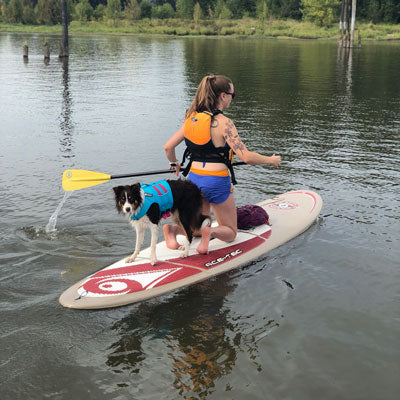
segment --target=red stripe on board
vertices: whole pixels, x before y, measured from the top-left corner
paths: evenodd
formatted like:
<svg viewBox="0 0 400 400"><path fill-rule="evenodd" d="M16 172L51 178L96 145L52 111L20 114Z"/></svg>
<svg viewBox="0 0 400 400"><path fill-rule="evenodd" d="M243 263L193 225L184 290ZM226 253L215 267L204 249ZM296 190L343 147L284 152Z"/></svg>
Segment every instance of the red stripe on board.
<svg viewBox="0 0 400 400"><path fill-rule="evenodd" d="M272 229L268 230L269 231L262 233L264 234L261 234L259 235L265 239L267 239L271 236L272 230Z"/></svg>
<svg viewBox="0 0 400 400"><path fill-rule="evenodd" d="M310 212L311 213L314 209L317 203L317 199L316 198L312 193L306 192L304 192L313 198L314 202L314 204Z"/></svg>
<svg viewBox="0 0 400 400"><path fill-rule="evenodd" d="M200 270L188 267L173 265L159 261L156 266L152 266L150 263L114 268L98 272L87 279L77 290L86 291L88 296L108 296L119 295L137 292L150 288L164 285L168 283L174 282L201 272Z"/></svg>
<svg viewBox="0 0 400 400"><path fill-rule="evenodd" d="M292 194L305 194L310 196L311 197L312 197L314 203L312 209L311 207L310 214L313 211L317 203L317 199L316 199L315 195L309 192L303 191L299 191L295 192L289 192Z"/></svg>
<svg viewBox="0 0 400 400"><path fill-rule="evenodd" d="M175 262L207 270L217 266L223 264L236 257L246 253L264 243L264 239L256 236L254 237L239 243L222 248L210 251L207 255L196 254L186 258L176 258L167 260L167 262ZM268 231L268 236L270 235L270 231Z"/></svg>

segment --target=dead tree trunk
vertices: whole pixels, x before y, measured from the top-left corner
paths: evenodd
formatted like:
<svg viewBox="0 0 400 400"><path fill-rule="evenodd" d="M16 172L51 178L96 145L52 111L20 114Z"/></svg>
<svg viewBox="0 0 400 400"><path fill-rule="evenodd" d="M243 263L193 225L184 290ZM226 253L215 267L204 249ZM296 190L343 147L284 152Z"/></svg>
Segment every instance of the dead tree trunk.
<svg viewBox="0 0 400 400"><path fill-rule="evenodd" d="M354 47L354 36L356 16L356 0L342 0L342 6L340 19L339 24L339 45L346 48L350 47ZM360 46L360 43L357 44Z"/></svg>
<svg viewBox="0 0 400 400"><path fill-rule="evenodd" d="M344 25L343 27L344 21L344 6L345 2L344 0L342 1L340 17L339 22L339 45L342 46L343 46L344 32Z"/></svg>
<svg viewBox="0 0 400 400"><path fill-rule="evenodd" d="M47 40L46 39L43 45L44 60L48 62L50 59L50 48L49 44Z"/></svg>
<svg viewBox="0 0 400 400"><path fill-rule="evenodd" d="M61 0L61 5L62 27L62 39L61 44L59 50L59 56L60 58L67 57L69 56L68 41L68 23L67 4L67 0Z"/></svg>
<svg viewBox="0 0 400 400"><path fill-rule="evenodd" d="M350 35L350 47L354 47L354 34L356 15L356 5L357 1L356 0L352 0L351 12L351 16Z"/></svg>
<svg viewBox="0 0 400 400"><path fill-rule="evenodd" d="M26 43L24 43L23 48L23 57L24 59L28 59L28 55L29 51L28 44Z"/></svg>

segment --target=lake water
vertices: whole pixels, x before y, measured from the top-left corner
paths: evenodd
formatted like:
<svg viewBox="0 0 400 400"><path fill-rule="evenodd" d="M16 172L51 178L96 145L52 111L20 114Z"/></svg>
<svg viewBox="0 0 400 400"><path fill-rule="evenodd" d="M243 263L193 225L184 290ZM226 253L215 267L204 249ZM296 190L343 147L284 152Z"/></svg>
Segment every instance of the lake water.
<svg viewBox="0 0 400 400"><path fill-rule="evenodd" d="M53 50L49 64L42 57L44 36L0 33L0 399L31 399L325 399L397 399L400 388L400 212L400 43L365 43L361 49L339 50L335 42L109 36L75 36L70 38L70 60L64 63L57 60L57 37L47 37ZM307 188L317 191L325 201L320 219L302 235L252 263L208 281L153 300L116 309L80 311L61 308L57 297L74 282L131 253L135 237L126 220L115 212L111 182L72 193L60 210L54 232L45 232L51 216L63 199L61 176L64 169L75 168L118 174L168 168L162 145L179 126L202 75L221 72L233 79L237 96L226 114L234 121L246 146L265 154L280 153L283 159L280 169L258 166L237 167L236 203L251 204L289 190ZM29 45L29 61L24 63L21 50L26 39ZM164 177L142 177L145 182Z"/></svg>

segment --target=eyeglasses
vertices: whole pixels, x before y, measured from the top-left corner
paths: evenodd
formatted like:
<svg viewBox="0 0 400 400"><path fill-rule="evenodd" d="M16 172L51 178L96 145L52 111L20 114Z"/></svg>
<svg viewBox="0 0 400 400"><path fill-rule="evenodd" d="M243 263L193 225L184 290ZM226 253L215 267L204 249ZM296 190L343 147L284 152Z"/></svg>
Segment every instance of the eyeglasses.
<svg viewBox="0 0 400 400"><path fill-rule="evenodd" d="M235 97L235 92L229 93L231 92L224 92L227 94L232 96L232 101Z"/></svg>

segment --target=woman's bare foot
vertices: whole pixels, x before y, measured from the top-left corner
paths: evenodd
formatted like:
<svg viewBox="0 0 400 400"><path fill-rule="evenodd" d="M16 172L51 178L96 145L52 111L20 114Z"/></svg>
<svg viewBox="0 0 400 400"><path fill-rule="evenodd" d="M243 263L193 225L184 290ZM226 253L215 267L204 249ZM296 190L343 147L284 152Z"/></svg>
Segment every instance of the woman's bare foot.
<svg viewBox="0 0 400 400"><path fill-rule="evenodd" d="M167 248L177 250L175 249L179 249L180 245L177 241L176 238L175 232L173 230L172 226L168 224L164 224L166 225L163 225L163 232L167 247Z"/></svg>
<svg viewBox="0 0 400 400"><path fill-rule="evenodd" d="M199 254L208 254L208 249L209 243L211 236L211 229L208 225L201 230L201 239L200 243L196 249Z"/></svg>

